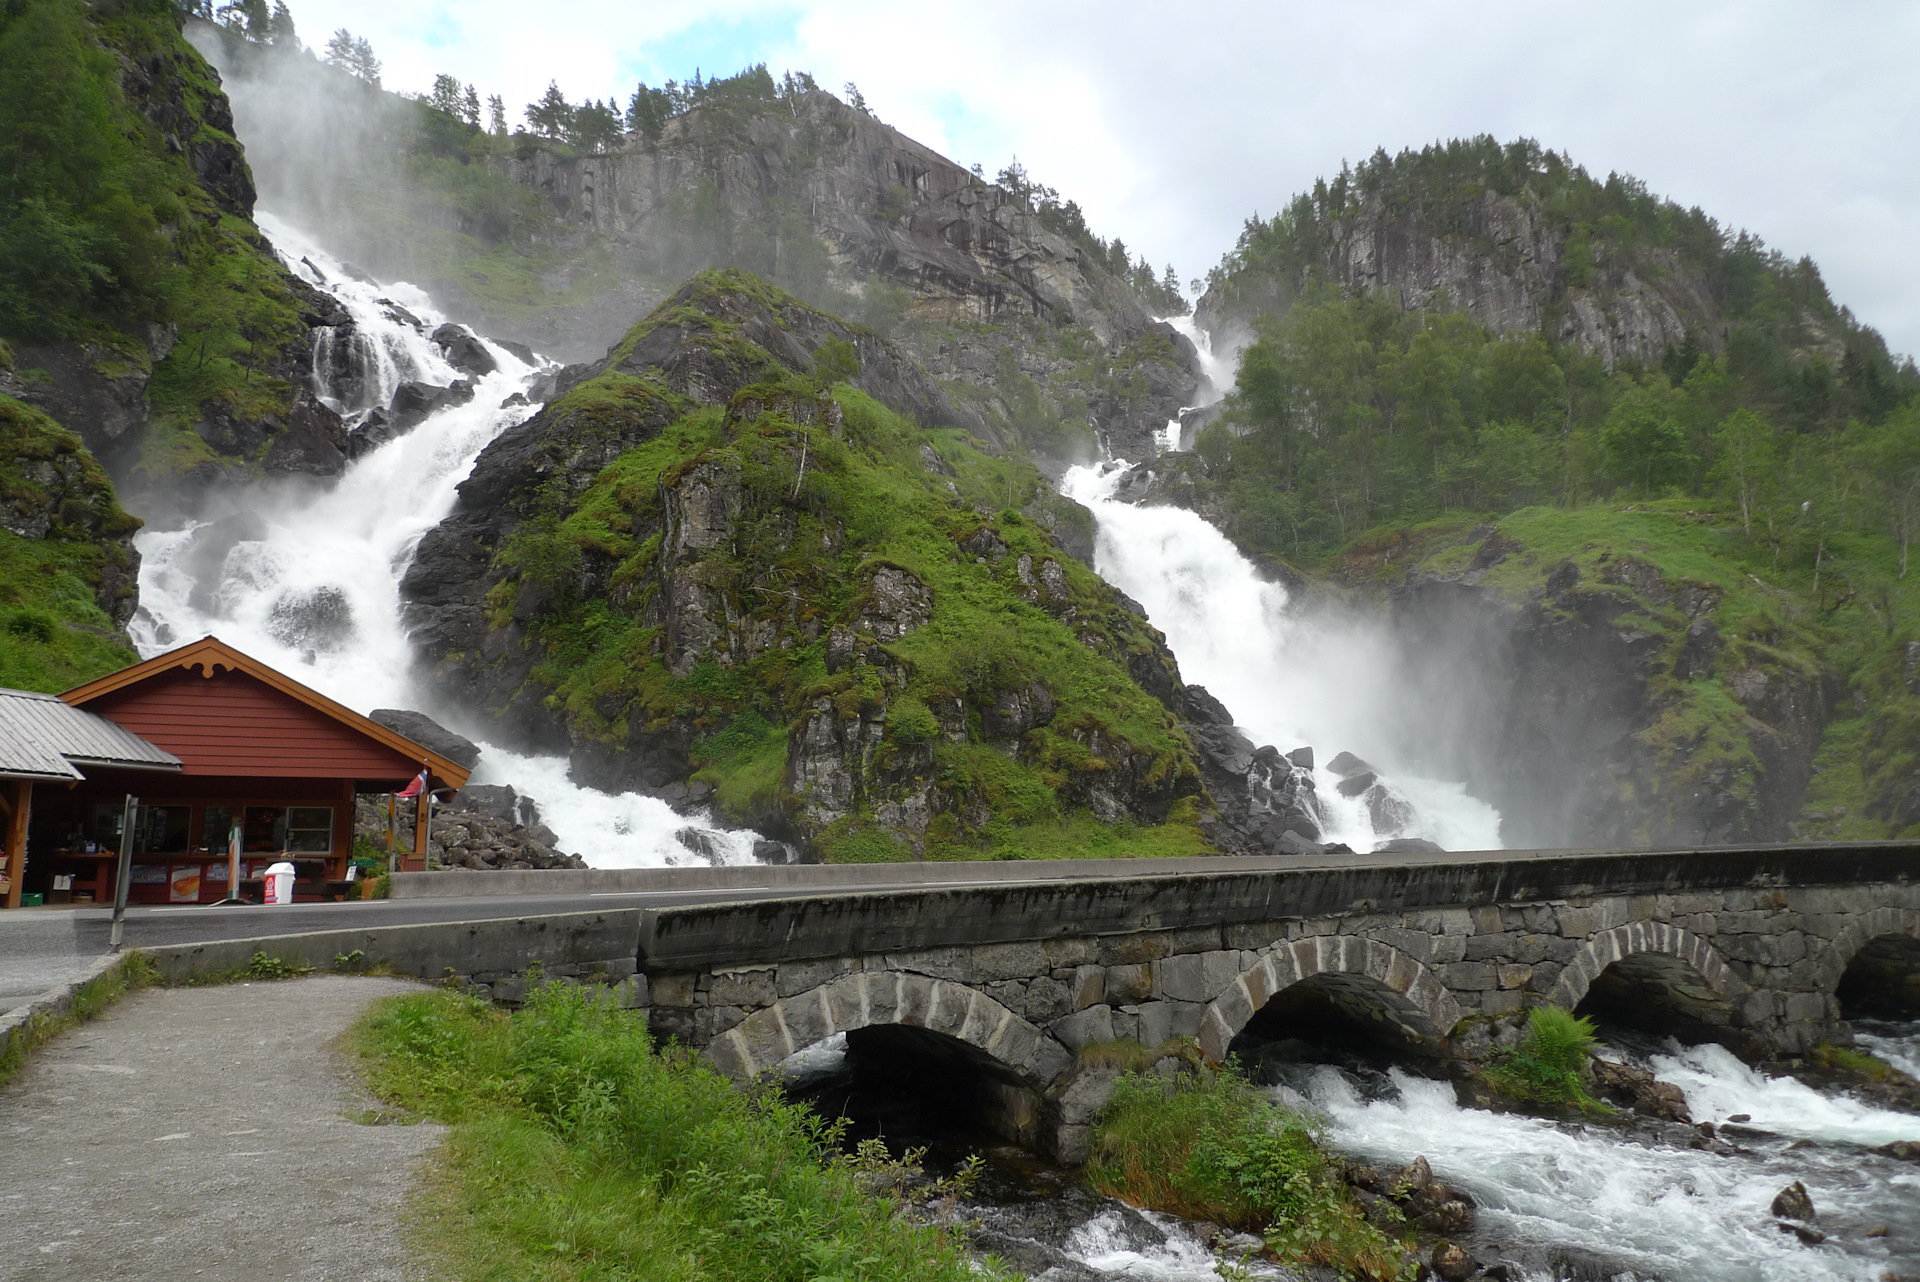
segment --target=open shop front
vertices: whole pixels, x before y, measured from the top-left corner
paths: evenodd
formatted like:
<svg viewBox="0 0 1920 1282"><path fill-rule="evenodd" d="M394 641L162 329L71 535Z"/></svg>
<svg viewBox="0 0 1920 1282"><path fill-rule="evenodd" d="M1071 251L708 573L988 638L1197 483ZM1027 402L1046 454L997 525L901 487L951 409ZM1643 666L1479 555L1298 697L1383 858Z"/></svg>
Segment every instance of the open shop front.
<svg viewBox="0 0 1920 1282"><path fill-rule="evenodd" d="M348 895L356 794L454 790L466 784L468 770L209 636L65 693L59 701L127 732L171 767L165 772L79 758L67 763L68 775L33 782L24 856L24 887L50 902L111 903L128 795L140 800L133 819L131 903L217 903L230 893L229 835L239 829L240 897L261 900L260 876L276 862L294 865L294 900L318 901ZM417 805L413 851L425 851L429 806Z"/></svg>
<svg viewBox="0 0 1920 1282"><path fill-rule="evenodd" d="M127 794L140 798L134 817L130 904L214 903L230 897L229 837L236 824L240 828L239 896L260 902L264 870L282 860L294 866L296 902L343 898L352 891L347 872L352 843L353 787L329 786L328 781L134 776L101 770L71 790L38 789L28 839L35 885L50 903L111 903Z"/></svg>

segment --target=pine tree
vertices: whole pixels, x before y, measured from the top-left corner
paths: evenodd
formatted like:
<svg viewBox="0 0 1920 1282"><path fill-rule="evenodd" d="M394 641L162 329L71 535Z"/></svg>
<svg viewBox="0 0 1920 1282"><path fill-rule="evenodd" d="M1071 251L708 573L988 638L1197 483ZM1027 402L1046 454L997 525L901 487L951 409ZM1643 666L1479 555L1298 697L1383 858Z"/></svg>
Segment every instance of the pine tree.
<svg viewBox="0 0 1920 1282"><path fill-rule="evenodd" d="M346 28L340 28L330 37L325 47L324 60L328 63L350 73L354 54L354 38Z"/></svg>
<svg viewBox="0 0 1920 1282"><path fill-rule="evenodd" d="M435 76L432 89L426 103L430 107L450 117L459 118L463 101L462 87L455 77L443 73Z"/></svg>
<svg viewBox="0 0 1920 1282"><path fill-rule="evenodd" d="M650 143L658 143L665 125L673 113L673 101L666 91L649 87L645 82L640 82L630 100L626 116L627 127Z"/></svg>
<svg viewBox="0 0 1920 1282"><path fill-rule="evenodd" d="M575 110L557 87L557 82L550 81L549 88L538 102L529 104L525 113L528 124L535 135L554 141L562 140L570 130Z"/></svg>
<svg viewBox="0 0 1920 1282"><path fill-rule="evenodd" d="M460 114L462 119L471 127L477 130L480 126L481 112L480 102L475 86L469 84L466 89Z"/></svg>
<svg viewBox="0 0 1920 1282"><path fill-rule="evenodd" d="M843 87L849 106L864 114L872 114L866 99L854 82L848 80Z"/></svg>
<svg viewBox="0 0 1920 1282"><path fill-rule="evenodd" d="M508 136L506 116L502 97L498 94L489 96L487 103L490 119L490 131L495 137L504 138Z"/></svg>
<svg viewBox="0 0 1920 1282"><path fill-rule="evenodd" d="M275 0L269 21L269 42L277 47L296 49L299 45L293 18L289 8L284 0Z"/></svg>

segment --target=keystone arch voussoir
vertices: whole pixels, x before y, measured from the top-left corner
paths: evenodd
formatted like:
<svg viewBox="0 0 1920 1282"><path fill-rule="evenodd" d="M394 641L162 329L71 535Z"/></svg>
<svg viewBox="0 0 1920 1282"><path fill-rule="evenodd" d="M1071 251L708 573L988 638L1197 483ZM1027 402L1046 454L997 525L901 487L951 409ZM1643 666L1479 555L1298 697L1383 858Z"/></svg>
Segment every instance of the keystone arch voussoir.
<svg viewBox="0 0 1920 1282"><path fill-rule="evenodd" d="M774 1002L713 1039L703 1056L725 1075L743 1083L771 1070L787 1057L838 1034L870 1026L897 1025L924 1027L974 1047L1040 1091L1071 1062L1071 1055L1048 1034L994 998L972 986L901 972L863 970Z"/></svg>
<svg viewBox="0 0 1920 1282"><path fill-rule="evenodd" d="M1223 1061L1230 1043L1265 1003L1286 989L1322 974L1350 975L1369 980L1389 997L1394 1007L1423 1033L1440 1039L1448 1036L1463 1016L1457 1001L1431 971L1414 957L1381 941L1354 936L1314 936L1295 941L1283 958L1276 955L1259 960L1207 1006L1199 1036L1202 1052L1213 1062Z"/></svg>
<svg viewBox="0 0 1920 1282"><path fill-rule="evenodd" d="M1881 905L1847 923L1825 949L1818 965L1819 988L1830 994L1836 990L1847 968L1863 948L1872 940L1887 935L1903 935L1920 940L1920 911L1895 905Z"/></svg>
<svg viewBox="0 0 1920 1282"><path fill-rule="evenodd" d="M1610 964L1647 952L1671 957L1693 968L1716 995L1730 1000L1739 997L1746 987L1719 953L1706 939L1668 923L1633 922L1597 933L1581 944L1546 997L1549 1003L1571 1010L1583 999L1592 983Z"/></svg>

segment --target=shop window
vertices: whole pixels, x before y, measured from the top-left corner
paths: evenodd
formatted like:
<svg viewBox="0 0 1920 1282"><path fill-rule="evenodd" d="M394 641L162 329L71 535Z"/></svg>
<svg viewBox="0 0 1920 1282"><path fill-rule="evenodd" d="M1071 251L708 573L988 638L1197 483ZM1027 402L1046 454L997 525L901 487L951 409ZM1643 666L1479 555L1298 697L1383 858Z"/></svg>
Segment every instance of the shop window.
<svg viewBox="0 0 1920 1282"><path fill-rule="evenodd" d="M243 828L243 850L249 853L276 853L286 850L286 830L287 810L282 807L247 806L244 811Z"/></svg>
<svg viewBox="0 0 1920 1282"><path fill-rule="evenodd" d="M199 847L212 854L224 854L228 846L230 830L234 822L235 810L230 806L209 806L204 809Z"/></svg>
<svg viewBox="0 0 1920 1282"><path fill-rule="evenodd" d="M141 806L135 812L134 853L183 853L188 850L191 808L187 806ZM112 804L96 804L93 808L91 836L101 849L113 851L119 848L124 807Z"/></svg>
<svg viewBox="0 0 1920 1282"><path fill-rule="evenodd" d="M298 807L289 809L288 816L286 849L291 852L311 854L325 854L331 852L333 832L333 811L331 807Z"/></svg>

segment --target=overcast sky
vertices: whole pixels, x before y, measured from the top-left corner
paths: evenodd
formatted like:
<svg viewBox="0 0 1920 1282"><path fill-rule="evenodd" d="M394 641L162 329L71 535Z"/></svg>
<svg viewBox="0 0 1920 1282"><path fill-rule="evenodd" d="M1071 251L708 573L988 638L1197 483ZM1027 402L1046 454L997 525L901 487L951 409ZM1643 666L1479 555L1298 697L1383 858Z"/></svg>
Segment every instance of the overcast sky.
<svg viewBox="0 0 1920 1282"><path fill-rule="evenodd" d="M856 82L879 117L959 161L996 170L1016 153L1037 178L1081 203L1093 228L1191 279L1218 261L1250 213L1268 214L1346 160L1471 133L1534 137L1600 176L1613 169L1638 175L1654 191L1756 233L1788 256L1813 255L1837 300L1883 332L1897 353L1920 352L1920 5L1877 3L1454 3L1324 0L1314 3L1048 3L1044 0L972 0L964 5L736 0L707 4L650 0L291 0L302 39L317 47L339 26L371 40L391 89L424 91L439 71L506 98L512 120L554 79L570 99L628 97L635 81L731 73L754 62L812 72L825 88Z"/></svg>

